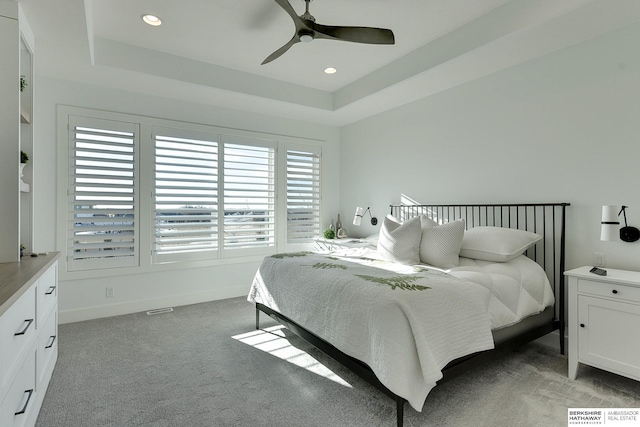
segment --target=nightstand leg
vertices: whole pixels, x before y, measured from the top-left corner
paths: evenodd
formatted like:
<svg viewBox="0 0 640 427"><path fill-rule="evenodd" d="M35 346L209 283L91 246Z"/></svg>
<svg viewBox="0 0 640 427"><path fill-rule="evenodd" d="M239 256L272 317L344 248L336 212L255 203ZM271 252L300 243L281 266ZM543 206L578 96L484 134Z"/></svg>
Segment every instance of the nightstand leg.
<svg viewBox="0 0 640 427"><path fill-rule="evenodd" d="M578 370L579 368L579 364L576 360L569 357L568 371L568 375L569 379L574 380L576 379Z"/></svg>

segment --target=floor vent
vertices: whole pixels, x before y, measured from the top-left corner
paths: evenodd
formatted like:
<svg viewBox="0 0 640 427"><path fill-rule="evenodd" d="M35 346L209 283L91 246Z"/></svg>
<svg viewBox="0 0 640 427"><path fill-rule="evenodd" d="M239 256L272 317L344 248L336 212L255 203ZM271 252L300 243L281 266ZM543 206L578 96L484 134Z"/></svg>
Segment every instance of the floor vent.
<svg viewBox="0 0 640 427"><path fill-rule="evenodd" d="M153 315L167 313L173 312L173 308L169 307L167 308L162 308L158 309L150 310L145 313L148 315Z"/></svg>

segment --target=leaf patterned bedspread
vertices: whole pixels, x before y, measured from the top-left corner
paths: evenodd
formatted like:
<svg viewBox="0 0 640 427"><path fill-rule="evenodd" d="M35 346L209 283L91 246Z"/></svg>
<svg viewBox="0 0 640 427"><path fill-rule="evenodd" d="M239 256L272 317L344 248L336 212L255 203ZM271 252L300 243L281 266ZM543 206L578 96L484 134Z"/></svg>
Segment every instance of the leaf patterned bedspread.
<svg viewBox="0 0 640 427"><path fill-rule="evenodd" d="M414 409L420 411L429 392L442 377L441 369L450 361L465 355L494 347L488 313L490 291L482 286L441 272L388 263L376 259L345 257L302 252L273 255L265 258L255 276L248 297L249 301L263 304L281 313L330 343L341 351L366 363L386 387L409 402Z"/></svg>

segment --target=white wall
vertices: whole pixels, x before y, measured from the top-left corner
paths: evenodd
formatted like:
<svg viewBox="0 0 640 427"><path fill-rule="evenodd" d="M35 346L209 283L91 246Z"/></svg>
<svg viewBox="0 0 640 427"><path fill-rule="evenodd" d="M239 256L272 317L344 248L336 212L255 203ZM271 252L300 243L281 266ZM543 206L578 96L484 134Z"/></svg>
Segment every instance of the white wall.
<svg viewBox="0 0 640 427"><path fill-rule="evenodd" d="M352 213L357 205L370 205L379 218L387 214L389 204L399 202L401 192L423 203L568 202L567 268L593 264L593 251L606 253L606 266L640 270L640 243L604 242L599 241L601 206L605 204L629 205L627 216L630 224L640 228L640 57L638 53L640 25L634 25L582 44L465 84L410 104L342 128L341 133L341 212ZM376 231L374 227L363 225L349 233L363 235Z"/></svg>
<svg viewBox="0 0 640 427"><path fill-rule="evenodd" d="M57 197L67 197L56 192L56 105L60 104L140 115L305 138L321 139L326 141L323 147L323 173L326 178L324 196L324 212L336 212L339 201L338 183L339 185L338 129L329 127L231 110L143 94L60 80L37 74L38 87L35 94L33 167L34 173L34 250L38 252L61 250L56 245L56 224L55 209ZM259 262L255 257L246 262L187 269L174 269L155 273L60 281L60 322L74 321L236 296L246 295ZM106 298L105 290L107 286L114 287L114 297Z"/></svg>
<svg viewBox="0 0 640 427"><path fill-rule="evenodd" d="M0 5L0 153L0 220L0 262L18 262L19 255L20 236L19 232L20 216L20 193L18 179L18 165L20 153L20 115L19 92L16 80L20 74L19 59L19 41L18 8L15 2L1 0Z"/></svg>

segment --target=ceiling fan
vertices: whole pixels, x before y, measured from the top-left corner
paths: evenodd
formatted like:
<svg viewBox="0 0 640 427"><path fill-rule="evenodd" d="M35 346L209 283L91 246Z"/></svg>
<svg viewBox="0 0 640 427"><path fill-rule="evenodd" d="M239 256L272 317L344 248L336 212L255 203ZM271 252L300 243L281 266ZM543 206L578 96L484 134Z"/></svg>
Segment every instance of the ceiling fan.
<svg viewBox="0 0 640 427"><path fill-rule="evenodd" d="M315 23L315 19L309 12L309 4L311 0L302 0L306 2L305 14L298 16L288 0L275 0L293 19L295 26L295 33L290 41L267 57L262 63L263 65L272 61L284 54L290 47L299 42L310 42L316 39L321 39L338 40L361 43L372 44L395 44L394 33L388 29L365 27L341 26L328 26Z"/></svg>

